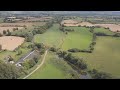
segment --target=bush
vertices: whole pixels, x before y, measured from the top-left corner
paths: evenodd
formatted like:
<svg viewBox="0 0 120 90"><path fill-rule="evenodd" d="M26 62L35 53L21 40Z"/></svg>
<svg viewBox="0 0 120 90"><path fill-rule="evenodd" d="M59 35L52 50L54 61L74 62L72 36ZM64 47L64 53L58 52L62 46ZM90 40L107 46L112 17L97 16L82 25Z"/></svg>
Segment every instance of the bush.
<svg viewBox="0 0 120 90"><path fill-rule="evenodd" d="M32 59L30 60L29 60L28 64L29 62L29 68L31 68L37 63Z"/></svg>
<svg viewBox="0 0 120 90"><path fill-rule="evenodd" d="M38 57L34 57L33 59L35 62L36 64L38 61Z"/></svg>
<svg viewBox="0 0 120 90"><path fill-rule="evenodd" d="M107 34L100 32L96 33L94 33L98 36L109 36Z"/></svg>
<svg viewBox="0 0 120 90"><path fill-rule="evenodd" d="M22 51L20 49L17 54L17 55L21 55L22 53Z"/></svg>
<svg viewBox="0 0 120 90"><path fill-rule="evenodd" d="M53 47L52 48L51 46L50 51L57 52L57 49Z"/></svg>
<svg viewBox="0 0 120 90"><path fill-rule="evenodd" d="M67 50L70 52L75 52L73 53L80 52L93 53L91 52L93 51L89 50L84 49L82 50L75 48ZM91 47L90 46L90 48L91 48Z"/></svg>
<svg viewBox="0 0 120 90"><path fill-rule="evenodd" d="M68 53L65 57L64 55L64 59L70 63L75 65L77 67L82 70L87 69L87 64L85 62L84 63L82 58L78 58L74 56L73 57L71 53Z"/></svg>
<svg viewBox="0 0 120 90"><path fill-rule="evenodd" d="M33 38L33 35L31 33L27 33L24 35L27 42L31 42Z"/></svg>
<svg viewBox="0 0 120 90"><path fill-rule="evenodd" d="M73 49L70 49L67 51L72 52L80 52L80 50L76 48L71 48Z"/></svg>
<svg viewBox="0 0 120 90"><path fill-rule="evenodd" d="M91 75L93 79L111 79L112 78L111 74L106 73L104 72L100 72L95 69L88 71Z"/></svg>
<svg viewBox="0 0 120 90"><path fill-rule="evenodd" d="M40 51L40 53L41 55L45 53L45 49L41 48Z"/></svg>
<svg viewBox="0 0 120 90"><path fill-rule="evenodd" d="M115 37L120 37L120 33L116 33L112 36Z"/></svg>

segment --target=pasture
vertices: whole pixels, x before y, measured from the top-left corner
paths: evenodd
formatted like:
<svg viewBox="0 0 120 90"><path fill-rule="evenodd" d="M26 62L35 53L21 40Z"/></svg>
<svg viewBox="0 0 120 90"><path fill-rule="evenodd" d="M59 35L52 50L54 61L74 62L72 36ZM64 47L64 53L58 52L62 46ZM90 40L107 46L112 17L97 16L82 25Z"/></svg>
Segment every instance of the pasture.
<svg viewBox="0 0 120 90"><path fill-rule="evenodd" d="M116 34L108 29L106 29L102 27L100 28L94 28L94 33L104 33L108 35L113 35Z"/></svg>
<svg viewBox="0 0 120 90"><path fill-rule="evenodd" d="M38 34L34 36L34 42L39 43L43 43L48 46L51 46L58 47L59 43L61 42L61 39L66 35L64 33L59 30L59 24L55 24L50 28L43 34Z"/></svg>
<svg viewBox="0 0 120 90"><path fill-rule="evenodd" d="M98 70L106 72L112 74L114 78L120 78L120 71L119 73L120 65L120 54L119 56L120 50L120 38L108 37L97 37L97 42L96 40L97 44L96 43L95 48L93 52L94 53L74 53L74 55L81 57L83 57L86 62L87 62L88 66L89 69L93 69L94 68Z"/></svg>
<svg viewBox="0 0 120 90"><path fill-rule="evenodd" d="M92 33L89 32L89 28L82 27L65 27L65 29L68 28L67 29L71 28L69 29L74 29L74 31L72 32L68 32L68 33L65 38L64 41L63 46L62 44L62 49L65 50L71 49L71 48L86 49L88 48L91 42L92 38Z"/></svg>

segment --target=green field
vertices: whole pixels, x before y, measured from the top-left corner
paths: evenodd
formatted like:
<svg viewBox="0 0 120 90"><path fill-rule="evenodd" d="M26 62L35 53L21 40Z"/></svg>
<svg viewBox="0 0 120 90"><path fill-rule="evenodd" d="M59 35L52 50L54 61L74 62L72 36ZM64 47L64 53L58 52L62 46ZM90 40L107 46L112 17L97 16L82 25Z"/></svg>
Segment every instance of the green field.
<svg viewBox="0 0 120 90"><path fill-rule="evenodd" d="M27 78L30 79L66 79L73 78L70 73L71 72L75 73L76 78L77 76L77 75L75 71L64 61L60 59L54 54L50 52L49 52L46 57L46 60L42 67L40 68L34 73L29 77Z"/></svg>
<svg viewBox="0 0 120 90"><path fill-rule="evenodd" d="M89 32L89 28L81 27L64 27L67 28L73 29L76 31L72 32L69 32L66 37L62 46L62 47L63 50L67 50L72 48L87 49L89 46L91 42L92 38L92 33Z"/></svg>
<svg viewBox="0 0 120 90"><path fill-rule="evenodd" d="M110 29L100 28L94 28L94 32L96 33L101 32L99 33L104 33L108 35L114 35L114 32L110 31L108 30Z"/></svg>
<svg viewBox="0 0 120 90"><path fill-rule="evenodd" d="M77 53L73 54L76 55L80 57L83 57L84 59L88 64L89 69L95 68L101 71L108 72L106 73L110 73L114 76L112 77L119 78L120 78L120 70L119 72L120 66L120 54L119 56L120 52L120 38L108 37L97 37L97 42L96 40L97 44L96 43L95 48L92 54L86 53Z"/></svg>
<svg viewBox="0 0 120 90"><path fill-rule="evenodd" d="M39 34L35 35L34 40L34 42L39 43L43 43L49 46L51 46L58 47L58 46L61 41L61 39L66 35L64 33L59 30L59 24L55 24L43 34Z"/></svg>

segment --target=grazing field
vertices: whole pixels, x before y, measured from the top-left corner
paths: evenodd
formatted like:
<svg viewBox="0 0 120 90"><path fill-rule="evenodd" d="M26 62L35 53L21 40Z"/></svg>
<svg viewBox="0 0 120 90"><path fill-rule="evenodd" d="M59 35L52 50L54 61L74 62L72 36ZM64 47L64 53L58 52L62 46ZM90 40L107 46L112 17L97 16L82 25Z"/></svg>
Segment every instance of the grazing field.
<svg viewBox="0 0 120 90"><path fill-rule="evenodd" d="M58 45L61 41L61 39L66 35L64 33L59 30L59 24L55 24L50 28L43 34L38 34L34 36L34 42L39 43L43 43L49 46L59 47L58 46Z"/></svg>
<svg viewBox="0 0 120 90"><path fill-rule="evenodd" d="M102 27L100 28L94 28L94 32L97 33L104 33L108 35L112 35L116 34L108 29L106 29Z"/></svg>
<svg viewBox="0 0 120 90"><path fill-rule="evenodd" d="M30 76L29 75L28 79L66 79L75 78L76 77L77 79L77 74L67 63L62 60L61 60L54 54L50 52L49 52L46 57L46 60L42 67L40 68L34 73ZM75 77L72 77L71 73L74 73L75 75Z"/></svg>
<svg viewBox="0 0 120 90"><path fill-rule="evenodd" d="M83 49L87 49L91 42L92 38L92 33L89 32L89 28L81 27L64 27L68 29L68 28L76 30L73 32L68 32L67 36L66 37L62 46L62 48L63 50L67 50L73 48Z"/></svg>
<svg viewBox="0 0 120 90"><path fill-rule="evenodd" d="M95 48L93 52L94 53L89 54L91 53L77 53L73 54L76 55L80 57L83 57L84 59L88 64L89 69L95 68L101 71L102 71L112 74L114 78L120 78L120 71L119 73L120 65L120 54L119 56L120 52L120 38L108 37L97 37L97 42L96 40L97 44L96 43Z"/></svg>
<svg viewBox="0 0 120 90"><path fill-rule="evenodd" d="M5 49L8 50L13 51L15 49L24 42L25 39L21 37L9 36L2 36L4 37L0 37L0 45L2 45L2 49L5 50Z"/></svg>

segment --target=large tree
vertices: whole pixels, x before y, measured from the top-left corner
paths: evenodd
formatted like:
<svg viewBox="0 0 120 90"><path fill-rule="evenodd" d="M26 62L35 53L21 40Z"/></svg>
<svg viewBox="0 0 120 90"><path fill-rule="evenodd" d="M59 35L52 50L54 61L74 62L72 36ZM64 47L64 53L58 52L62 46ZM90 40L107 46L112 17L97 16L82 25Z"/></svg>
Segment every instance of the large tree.
<svg viewBox="0 0 120 90"><path fill-rule="evenodd" d="M19 69L13 65L9 64L7 64L1 61L0 64L0 79L17 79L20 75Z"/></svg>

